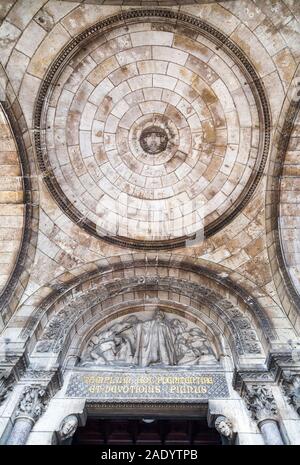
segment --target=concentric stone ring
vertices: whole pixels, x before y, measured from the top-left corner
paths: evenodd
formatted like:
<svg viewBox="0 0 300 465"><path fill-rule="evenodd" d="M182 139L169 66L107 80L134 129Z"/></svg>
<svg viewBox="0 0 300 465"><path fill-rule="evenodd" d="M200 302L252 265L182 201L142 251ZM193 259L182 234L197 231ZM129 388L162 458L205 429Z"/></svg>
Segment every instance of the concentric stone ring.
<svg viewBox="0 0 300 465"><path fill-rule="evenodd" d="M51 165L54 176L44 178L51 189L58 189L55 197L71 218L94 235L128 246L152 248L182 245L184 240L202 229L209 235L228 222L248 199L260 177L267 150L268 139L263 139L266 132L259 127L269 121L265 103L258 104L264 95L249 63L244 75L241 70L246 62L232 43L228 55L225 47L216 48L215 42L220 35L209 26L205 38L195 30L192 38L185 34L185 29L172 26L141 19L145 13L136 10L133 18L129 12L125 27L118 17L118 26L101 34L91 34L83 52L66 59L54 90L44 102L50 102L45 110L45 140L41 142L39 159L48 158L40 167ZM251 82L256 85L244 86L251 73ZM186 14L179 19L184 23Z"/></svg>

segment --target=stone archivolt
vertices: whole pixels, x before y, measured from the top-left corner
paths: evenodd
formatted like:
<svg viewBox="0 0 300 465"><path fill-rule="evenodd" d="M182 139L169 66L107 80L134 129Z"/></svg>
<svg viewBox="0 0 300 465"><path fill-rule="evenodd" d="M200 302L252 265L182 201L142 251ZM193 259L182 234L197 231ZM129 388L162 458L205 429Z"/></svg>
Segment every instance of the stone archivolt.
<svg viewBox="0 0 300 465"><path fill-rule="evenodd" d="M79 288L76 293L72 290L68 297L64 295L59 304L55 303L56 309L40 337L36 347L37 352L50 352L59 353L64 346L77 322L84 318L86 331L90 331L94 324L98 323L100 318L99 309L100 307L102 317L113 315L118 309L127 312L131 303L125 304L128 299L127 294L136 293L135 299L129 298L133 306L140 304L143 308L143 302L155 302L157 291L171 292L172 298L166 300L166 304L171 307L177 304L183 310L180 300L182 295L193 299L189 306L184 310L195 314L199 318L207 318L210 312L215 315L214 319L220 318L228 328L230 343L237 356L245 354L261 354L261 348L255 328L243 312L219 294L209 288L177 279L138 276L140 277L135 278L113 281L100 285L93 284L89 292L87 288L83 293ZM122 294L124 303L121 308L119 303L114 307L114 299L118 302ZM86 320L85 315L90 315L90 310L96 318ZM204 310L203 306L208 307L210 311ZM141 293L145 295L141 300ZM159 300L164 303L164 298Z"/></svg>
<svg viewBox="0 0 300 465"><path fill-rule="evenodd" d="M67 283L63 277L50 284L41 294L40 304L35 308L21 334L22 340L26 341L30 338L37 336L37 327L46 314L50 327L50 320L61 319L61 325L53 324L57 329L55 338L49 338L45 344L52 348L60 340L58 333L65 338L65 332L60 333L60 328L71 327L76 318L80 318L85 312L110 298L131 291L136 291L135 298L140 299L139 290L145 296L150 291L154 292L153 296L159 297L159 291L171 292L170 300L179 299L180 294L186 296L192 305L198 300L198 305L205 304L217 315L223 315L225 326L229 325L236 347L240 347L237 352L243 352L248 339L239 330L248 330L240 326L248 324L241 319L245 318L254 326L262 329L262 336L264 340L264 345L268 345L271 341L276 341L276 334L265 312L257 300L253 298L243 289L227 278L221 276L221 271L215 272L200 264L167 254L161 254L159 258L150 254L145 257L131 255L114 260L111 265L106 261L101 261L91 267L92 271L84 273L85 267L81 273L79 269L76 278ZM182 280L171 278L180 272ZM137 277L127 278L132 275L134 269ZM43 324L43 333L48 330ZM46 290L49 297L44 298ZM230 300L223 297L231 295ZM39 329L39 340L42 337ZM50 334L53 332L51 323ZM35 301L39 298L36 294ZM113 278L118 275L118 279Z"/></svg>

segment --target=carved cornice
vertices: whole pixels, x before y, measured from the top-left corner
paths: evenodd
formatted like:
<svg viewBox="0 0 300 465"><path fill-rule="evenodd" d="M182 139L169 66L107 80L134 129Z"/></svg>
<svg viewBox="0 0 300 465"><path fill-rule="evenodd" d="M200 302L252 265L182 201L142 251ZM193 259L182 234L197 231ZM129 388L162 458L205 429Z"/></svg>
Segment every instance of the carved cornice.
<svg viewBox="0 0 300 465"><path fill-rule="evenodd" d="M294 352L291 350L286 352L278 353L274 352L269 354L267 361L267 365L268 369L273 375L276 382L280 383L284 377L285 372L291 373L300 374L300 350Z"/></svg>
<svg viewBox="0 0 300 465"><path fill-rule="evenodd" d="M241 371L235 370L232 383L234 389L242 395L245 391L247 389L247 385L253 383L274 383L274 375L265 368L260 369L246 370Z"/></svg>
<svg viewBox="0 0 300 465"><path fill-rule="evenodd" d="M0 370L0 406L4 403L13 387L13 385L15 381L13 374L6 370Z"/></svg>
<svg viewBox="0 0 300 465"><path fill-rule="evenodd" d="M262 82L253 66L244 53L229 37L199 18L195 17L169 9L154 8L148 9L127 10L105 19L88 28L70 41L63 49L59 56L54 60L41 84L34 111L34 136L36 153L40 169L43 175L43 179L53 197L69 218L90 234L111 243L139 249L168 249L184 246L187 238L183 237L169 241L146 241L130 239L119 236L112 237L99 235L95 224L82 216L71 201L67 198L56 179L46 152L43 148L45 103L49 101L48 95L52 90L61 72L70 58L80 46L83 46L94 37L115 26L147 20L168 21L172 24L182 24L200 33L226 52L235 62L244 73L245 79L248 83L253 93L258 110L260 122L260 139L258 156L250 178L243 191L236 202L228 209L226 213L207 226L204 232L206 237L213 235L229 224L248 203L262 177L269 151L271 118L266 95Z"/></svg>
<svg viewBox="0 0 300 465"><path fill-rule="evenodd" d="M48 391L49 395L53 396L63 385L63 381L61 372L60 368L55 367L49 370L46 370L42 368L29 366L29 367L26 371L21 379L21 382L25 382L27 384L31 384L32 386L37 385L41 386Z"/></svg>
<svg viewBox="0 0 300 465"><path fill-rule="evenodd" d="M232 383L234 389L242 395L247 390L247 386L253 383L258 384L270 385L275 383L282 387L285 394L289 396L288 391L293 395L296 395L292 389L297 389L297 376L300 376L300 355L298 351L295 355L290 349L290 351L280 352L271 352L268 356L266 364L266 368L262 366L260 369L244 370L235 370Z"/></svg>
<svg viewBox="0 0 300 465"><path fill-rule="evenodd" d="M300 415L300 350L296 349L283 353L271 353L268 358L267 363L269 371L273 374L274 378L281 388L284 394L287 398L289 404L293 406L298 414Z"/></svg>
<svg viewBox="0 0 300 465"><path fill-rule="evenodd" d="M62 386L63 382L61 372L59 368L54 368L47 370L41 368L30 366L26 353L20 356L12 354L6 355L6 359L0 362L0 405L4 402L16 383L38 385L47 390L50 395L54 395Z"/></svg>

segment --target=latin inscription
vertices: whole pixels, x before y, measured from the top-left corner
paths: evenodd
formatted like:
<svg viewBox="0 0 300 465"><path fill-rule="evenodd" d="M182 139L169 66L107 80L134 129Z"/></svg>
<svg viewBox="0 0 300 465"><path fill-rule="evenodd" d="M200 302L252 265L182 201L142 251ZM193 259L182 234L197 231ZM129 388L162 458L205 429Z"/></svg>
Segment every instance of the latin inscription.
<svg viewBox="0 0 300 465"><path fill-rule="evenodd" d="M96 374L88 373L73 374L69 383L66 394L69 397L85 397L89 399L99 399L111 401L149 401L153 402L158 401L176 401L180 400L187 401L195 401L200 399L219 398L225 398L229 395L225 377L222 373L214 373L196 374L184 373L180 374L176 373L165 374L109 373Z"/></svg>

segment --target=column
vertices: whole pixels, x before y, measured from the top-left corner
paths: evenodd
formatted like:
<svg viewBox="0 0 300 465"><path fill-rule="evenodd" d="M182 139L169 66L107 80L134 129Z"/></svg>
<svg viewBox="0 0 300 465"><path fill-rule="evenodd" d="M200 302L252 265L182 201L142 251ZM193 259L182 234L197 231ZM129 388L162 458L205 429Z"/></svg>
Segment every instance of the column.
<svg viewBox="0 0 300 465"><path fill-rule="evenodd" d="M32 418L28 417L18 417L15 421L12 431L7 442L7 445L22 445L26 444L27 439L34 424L34 420Z"/></svg>
<svg viewBox="0 0 300 465"><path fill-rule="evenodd" d="M281 435L278 427L278 423L274 420L270 419L266 419L268 420L264 420L258 424L260 430L265 442L265 444L270 445L283 445L283 443Z"/></svg>
<svg viewBox="0 0 300 465"><path fill-rule="evenodd" d="M29 435L35 423L45 410L47 403L47 397L45 389L40 386L26 386L24 389L19 402L13 427L7 442L7 445L25 445Z"/></svg>

